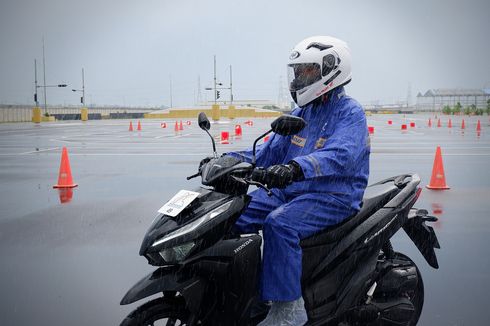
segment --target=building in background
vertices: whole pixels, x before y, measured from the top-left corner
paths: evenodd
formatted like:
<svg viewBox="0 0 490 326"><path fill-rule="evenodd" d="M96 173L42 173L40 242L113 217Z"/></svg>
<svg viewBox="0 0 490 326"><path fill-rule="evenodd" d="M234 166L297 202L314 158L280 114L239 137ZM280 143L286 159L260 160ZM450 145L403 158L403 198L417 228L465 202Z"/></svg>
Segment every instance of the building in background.
<svg viewBox="0 0 490 326"><path fill-rule="evenodd" d="M430 89L424 94L418 93L417 100L416 109L420 111L440 111L447 105L453 107L459 102L463 108L474 104L478 108L486 108L487 102L490 98L490 89Z"/></svg>

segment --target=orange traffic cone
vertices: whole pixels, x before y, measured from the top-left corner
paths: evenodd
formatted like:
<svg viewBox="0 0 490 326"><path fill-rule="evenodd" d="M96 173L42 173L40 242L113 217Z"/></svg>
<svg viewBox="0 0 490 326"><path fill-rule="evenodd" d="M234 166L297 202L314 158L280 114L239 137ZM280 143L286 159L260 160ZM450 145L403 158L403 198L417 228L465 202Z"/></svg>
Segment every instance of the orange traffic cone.
<svg viewBox="0 0 490 326"><path fill-rule="evenodd" d="M448 124L448 128L452 128L452 122L450 118L449 117Z"/></svg>
<svg viewBox="0 0 490 326"><path fill-rule="evenodd" d="M133 127L132 122L131 120L129 126L129 131L133 131Z"/></svg>
<svg viewBox="0 0 490 326"><path fill-rule="evenodd" d="M222 131L221 134L221 144L229 144L229 132L227 131Z"/></svg>
<svg viewBox="0 0 490 326"><path fill-rule="evenodd" d="M141 131L142 130L140 121L138 121L137 130L137 131Z"/></svg>
<svg viewBox="0 0 490 326"><path fill-rule="evenodd" d="M465 129L465 122L463 118L462 121L461 129Z"/></svg>
<svg viewBox="0 0 490 326"><path fill-rule="evenodd" d="M437 146L433 167L431 179L429 185L425 186L429 189L436 190L441 190L450 189L447 185L446 183L444 170L442 158L441 150L440 146Z"/></svg>
<svg viewBox="0 0 490 326"><path fill-rule="evenodd" d="M182 119L180 122L179 131L182 131L183 130L183 126Z"/></svg>
<svg viewBox="0 0 490 326"><path fill-rule="evenodd" d="M70 165L68 156L68 152L66 148L67 147L63 147L62 152L61 162L60 166L58 182L57 184L52 187L55 188L72 188L78 186L78 185L73 183L73 182Z"/></svg>
<svg viewBox="0 0 490 326"><path fill-rule="evenodd" d="M481 132L481 124L479 119L477 122L477 126L476 130L477 132Z"/></svg>
<svg viewBox="0 0 490 326"><path fill-rule="evenodd" d="M429 117L428 123L428 127L432 127L432 123L430 118Z"/></svg>
<svg viewBox="0 0 490 326"><path fill-rule="evenodd" d="M179 126L177 120L175 123L175 127L174 128L175 132L178 132L179 130Z"/></svg>
<svg viewBox="0 0 490 326"><path fill-rule="evenodd" d="M437 127L440 128L441 127L441 123L440 118L438 120Z"/></svg>

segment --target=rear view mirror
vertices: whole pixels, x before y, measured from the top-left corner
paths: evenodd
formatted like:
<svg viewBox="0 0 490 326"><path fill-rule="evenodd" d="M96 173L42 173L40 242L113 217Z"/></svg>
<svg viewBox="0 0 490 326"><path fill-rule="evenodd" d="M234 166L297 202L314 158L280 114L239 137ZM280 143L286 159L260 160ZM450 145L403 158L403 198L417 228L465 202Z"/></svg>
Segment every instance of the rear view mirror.
<svg viewBox="0 0 490 326"><path fill-rule="evenodd" d="M272 131L279 135L286 136L293 135L299 133L306 125L305 119L291 115L282 115L272 122L271 125Z"/></svg>
<svg viewBox="0 0 490 326"><path fill-rule="evenodd" d="M198 124L201 129L206 130L206 131L210 129L210 123L205 113L204 112L200 112L198 116Z"/></svg>

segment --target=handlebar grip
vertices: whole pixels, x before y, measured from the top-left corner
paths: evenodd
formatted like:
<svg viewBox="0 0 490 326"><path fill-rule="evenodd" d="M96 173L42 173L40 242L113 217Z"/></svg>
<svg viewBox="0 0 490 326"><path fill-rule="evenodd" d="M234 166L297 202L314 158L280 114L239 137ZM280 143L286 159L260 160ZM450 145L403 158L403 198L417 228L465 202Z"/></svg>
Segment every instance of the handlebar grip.
<svg viewBox="0 0 490 326"><path fill-rule="evenodd" d="M255 168L252 173L251 179L254 181L258 182L263 184L266 183L266 175L267 173L265 169L263 168Z"/></svg>

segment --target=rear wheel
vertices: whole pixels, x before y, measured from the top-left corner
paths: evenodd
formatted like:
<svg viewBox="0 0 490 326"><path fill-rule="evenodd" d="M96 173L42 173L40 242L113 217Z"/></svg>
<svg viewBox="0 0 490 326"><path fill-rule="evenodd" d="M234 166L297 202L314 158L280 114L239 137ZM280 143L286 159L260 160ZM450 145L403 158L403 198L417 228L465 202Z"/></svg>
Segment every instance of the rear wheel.
<svg viewBox="0 0 490 326"><path fill-rule="evenodd" d="M417 275L417 283L414 287L397 294L397 297L405 297L412 303L414 310L411 317L409 321L406 325L409 326L415 326L419 319L423 308L424 298L424 287L422 277L420 272L417 266L409 257L404 254L397 252L395 252L392 258L394 260L403 261L414 267L415 267ZM375 325L393 325L392 323L388 322L382 322Z"/></svg>
<svg viewBox="0 0 490 326"><path fill-rule="evenodd" d="M139 307L135 310L122 321L121 326L178 326L187 325L188 316L189 316L188 312L185 308L184 302L171 300L164 298L159 298L154 300L150 301Z"/></svg>
<svg viewBox="0 0 490 326"><path fill-rule="evenodd" d="M412 303L415 309L412 317L408 325L412 326L416 325L420 317L423 308L424 300L424 286L422 277L420 271L414 262L407 256L401 253L396 253L397 258L411 262L416 269L417 273L417 285L415 289L406 293L409 299Z"/></svg>

